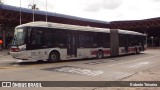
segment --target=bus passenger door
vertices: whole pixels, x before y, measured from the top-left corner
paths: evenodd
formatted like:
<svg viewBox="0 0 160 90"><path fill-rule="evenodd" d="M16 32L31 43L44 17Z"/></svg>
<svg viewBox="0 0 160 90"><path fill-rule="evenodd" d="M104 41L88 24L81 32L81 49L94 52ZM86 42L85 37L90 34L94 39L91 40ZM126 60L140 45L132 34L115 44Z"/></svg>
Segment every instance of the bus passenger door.
<svg viewBox="0 0 160 90"><path fill-rule="evenodd" d="M43 33L44 35L43 31L40 30L36 28L35 27L32 31L31 38L31 43L30 41L31 45L31 54L32 60L42 60L46 58L45 53L46 51L44 49L43 42L44 44L43 39Z"/></svg>
<svg viewBox="0 0 160 90"><path fill-rule="evenodd" d="M70 57L68 58L72 57L76 57L77 55L77 51L76 38L76 34L72 33L68 33L70 34L67 34L67 57Z"/></svg>

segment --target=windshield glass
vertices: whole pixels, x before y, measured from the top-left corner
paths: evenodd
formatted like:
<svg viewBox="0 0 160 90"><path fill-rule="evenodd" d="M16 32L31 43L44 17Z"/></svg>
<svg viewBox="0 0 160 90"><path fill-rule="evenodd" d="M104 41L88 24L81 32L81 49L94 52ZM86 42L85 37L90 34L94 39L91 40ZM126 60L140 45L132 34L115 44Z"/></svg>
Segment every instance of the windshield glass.
<svg viewBox="0 0 160 90"><path fill-rule="evenodd" d="M25 43L26 32L27 31L23 29L25 28L16 28L14 33L14 37L12 43L12 45L21 45Z"/></svg>

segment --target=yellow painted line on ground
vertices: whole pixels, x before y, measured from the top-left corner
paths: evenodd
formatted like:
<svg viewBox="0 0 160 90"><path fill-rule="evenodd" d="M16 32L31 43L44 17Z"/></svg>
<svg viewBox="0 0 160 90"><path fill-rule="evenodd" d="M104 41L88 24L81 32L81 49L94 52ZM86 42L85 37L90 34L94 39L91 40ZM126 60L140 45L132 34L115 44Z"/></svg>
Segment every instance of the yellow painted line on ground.
<svg viewBox="0 0 160 90"><path fill-rule="evenodd" d="M36 65L38 64L32 65L24 65L14 64L10 66L0 66L0 70L3 69L19 69L26 68L39 67L50 65L55 64L53 63L49 63L47 64L40 64Z"/></svg>
<svg viewBox="0 0 160 90"><path fill-rule="evenodd" d="M0 67L0 71L1 69L20 69L20 68L26 68L26 67L28 68L31 67L31 66L2 66L2 67ZM33 66L32 66L33 67ZM34 67L35 67L35 66Z"/></svg>
<svg viewBox="0 0 160 90"><path fill-rule="evenodd" d="M9 66L2 66L1 65L0 70L3 69L8 69L13 68L15 67Z"/></svg>

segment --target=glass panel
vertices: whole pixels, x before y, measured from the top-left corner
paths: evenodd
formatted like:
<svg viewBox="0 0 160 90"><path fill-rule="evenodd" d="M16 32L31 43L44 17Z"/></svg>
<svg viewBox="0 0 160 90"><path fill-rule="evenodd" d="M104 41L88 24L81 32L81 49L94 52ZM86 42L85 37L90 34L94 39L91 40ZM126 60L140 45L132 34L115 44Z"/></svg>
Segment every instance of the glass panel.
<svg viewBox="0 0 160 90"><path fill-rule="evenodd" d="M55 32L54 35L53 39L54 37L54 45L55 47L66 48L67 44L67 42L66 33L64 32Z"/></svg>
<svg viewBox="0 0 160 90"><path fill-rule="evenodd" d="M45 35L44 39L45 45L45 46L49 47L53 47L54 45L53 41L54 43L53 38L53 33L49 32L46 32Z"/></svg>
<svg viewBox="0 0 160 90"><path fill-rule="evenodd" d="M14 34L14 39L13 37L12 45L21 45L25 43L26 31L22 28L16 28Z"/></svg>
<svg viewBox="0 0 160 90"><path fill-rule="evenodd" d="M42 45L42 31L34 30L33 30L31 38L32 42L30 43L33 45Z"/></svg>

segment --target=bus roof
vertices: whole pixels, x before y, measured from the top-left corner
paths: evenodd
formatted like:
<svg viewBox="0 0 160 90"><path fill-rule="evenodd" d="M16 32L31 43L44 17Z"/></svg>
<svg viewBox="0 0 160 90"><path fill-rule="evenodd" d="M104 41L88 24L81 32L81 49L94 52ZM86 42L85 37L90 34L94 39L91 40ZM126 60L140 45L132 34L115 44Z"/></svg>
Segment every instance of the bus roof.
<svg viewBox="0 0 160 90"><path fill-rule="evenodd" d="M37 22L32 22L20 25L15 28L28 26L35 27L43 27L52 28L67 29L71 30L86 31L97 32L101 32L110 33L110 29L106 28L100 28L87 26L83 26L73 25L65 24L55 23L49 22L39 21L35 21ZM146 36L144 34L132 31L124 30L122 30L118 29L118 32L124 34L139 35L143 35Z"/></svg>
<svg viewBox="0 0 160 90"><path fill-rule="evenodd" d="M120 30L119 28L118 32L122 34L127 34L136 35L140 35L145 36L147 35L137 32L125 30Z"/></svg>
<svg viewBox="0 0 160 90"><path fill-rule="evenodd" d="M72 30L83 31L88 31L97 32L101 32L110 33L110 29L98 28L88 26L84 26L72 25L66 24L54 23L50 22L36 21L37 22L32 22L20 25L15 28L28 26L35 27L44 27L51 28L66 29Z"/></svg>

